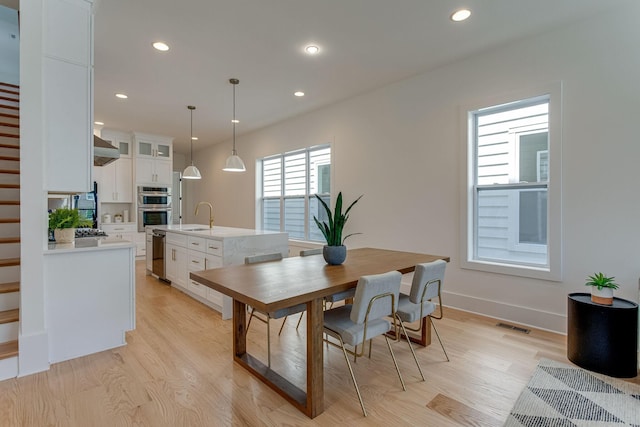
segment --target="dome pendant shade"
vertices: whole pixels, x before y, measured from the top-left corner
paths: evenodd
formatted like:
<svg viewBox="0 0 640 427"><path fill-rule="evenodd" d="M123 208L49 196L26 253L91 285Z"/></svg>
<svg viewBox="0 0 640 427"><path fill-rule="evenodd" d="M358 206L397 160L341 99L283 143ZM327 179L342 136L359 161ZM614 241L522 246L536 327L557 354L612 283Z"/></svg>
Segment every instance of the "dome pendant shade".
<svg viewBox="0 0 640 427"><path fill-rule="evenodd" d="M182 178L185 179L201 179L201 175L199 170L198 169L198 168L193 165L189 165L191 166L187 166L183 172Z"/></svg>
<svg viewBox="0 0 640 427"><path fill-rule="evenodd" d="M240 80L232 78L228 81L233 85L233 117L232 121L233 125L233 145L232 154L226 159L225 166L222 171L233 172L245 172L246 168L244 163L241 158L237 155L236 146L236 124L237 122L235 113L236 111L236 103L235 88L239 81Z"/></svg>
<svg viewBox="0 0 640 427"><path fill-rule="evenodd" d="M190 143L191 155L190 154L191 161L191 165L186 167L183 172L182 178L187 179L201 179L201 173L193 163L193 111L197 107L193 106L186 106L190 110L191 116L191 133Z"/></svg>
<svg viewBox="0 0 640 427"><path fill-rule="evenodd" d="M246 171L245 165L241 158L236 154L235 149L232 154L226 160L225 166L222 171L233 172L242 172Z"/></svg>

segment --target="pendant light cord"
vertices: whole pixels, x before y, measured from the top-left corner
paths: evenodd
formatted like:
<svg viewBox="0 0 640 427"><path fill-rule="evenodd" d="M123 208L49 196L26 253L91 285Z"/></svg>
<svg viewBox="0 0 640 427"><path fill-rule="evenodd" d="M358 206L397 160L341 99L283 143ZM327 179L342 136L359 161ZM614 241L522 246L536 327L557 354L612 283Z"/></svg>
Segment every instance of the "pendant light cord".
<svg viewBox="0 0 640 427"><path fill-rule="evenodd" d="M236 143L235 145L236 139L236 84L238 83L233 83L233 121L232 119L233 125L233 147L232 154L235 155L237 154L236 149Z"/></svg>
<svg viewBox="0 0 640 427"><path fill-rule="evenodd" d="M193 106L188 106L187 108L189 109L191 113L190 128L190 152L191 164L193 167L193 110L197 107Z"/></svg>

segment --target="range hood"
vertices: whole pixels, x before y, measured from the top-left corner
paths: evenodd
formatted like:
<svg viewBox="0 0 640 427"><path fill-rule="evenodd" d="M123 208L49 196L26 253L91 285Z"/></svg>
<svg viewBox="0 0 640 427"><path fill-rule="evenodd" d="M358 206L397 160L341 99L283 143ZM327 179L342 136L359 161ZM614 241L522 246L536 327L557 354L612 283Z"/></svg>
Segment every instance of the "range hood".
<svg viewBox="0 0 640 427"><path fill-rule="evenodd" d="M116 160L120 157L119 149L115 147L108 142L94 135L94 166L104 166Z"/></svg>

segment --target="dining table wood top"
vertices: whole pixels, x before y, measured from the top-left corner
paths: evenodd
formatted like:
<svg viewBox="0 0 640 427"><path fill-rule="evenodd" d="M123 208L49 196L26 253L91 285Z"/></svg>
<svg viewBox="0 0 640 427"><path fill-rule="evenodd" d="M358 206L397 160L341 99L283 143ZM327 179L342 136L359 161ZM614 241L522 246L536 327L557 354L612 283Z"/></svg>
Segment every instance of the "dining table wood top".
<svg viewBox="0 0 640 427"><path fill-rule="evenodd" d="M450 257L372 248L347 250L347 260L341 265L327 265L322 256L292 257L283 260L245 265L236 265L190 273L191 279L233 298L233 353L234 360L312 419L324 411L323 320L323 297L355 287L361 276L382 273L395 270L405 273L414 271L415 265L441 259L448 262ZM266 313L303 303L306 304L306 390L300 388L247 351L247 305Z"/></svg>
<svg viewBox="0 0 640 427"><path fill-rule="evenodd" d="M349 249L346 261L340 265L327 265L322 255L285 258L278 262L267 262L248 265L237 265L190 273L192 278L196 281L246 304L250 305L263 312L270 312L281 308L288 307L333 294L354 287L361 276L381 273L396 270L404 274L413 271L416 264L430 262L439 259L449 262L449 257L443 256L373 248Z"/></svg>

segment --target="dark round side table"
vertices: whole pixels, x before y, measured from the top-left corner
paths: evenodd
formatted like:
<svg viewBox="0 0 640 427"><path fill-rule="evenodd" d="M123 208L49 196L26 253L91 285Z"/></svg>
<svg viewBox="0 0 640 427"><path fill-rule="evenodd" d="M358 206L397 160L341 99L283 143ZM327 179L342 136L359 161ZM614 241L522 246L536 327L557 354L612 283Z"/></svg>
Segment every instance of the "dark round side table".
<svg viewBox="0 0 640 427"><path fill-rule="evenodd" d="M573 293L568 295L567 355L569 360L579 366L592 371L615 377L627 378L634 377L638 374L637 356L638 336L638 304L619 298L614 298L613 305L609 306L593 303L589 293Z"/></svg>

